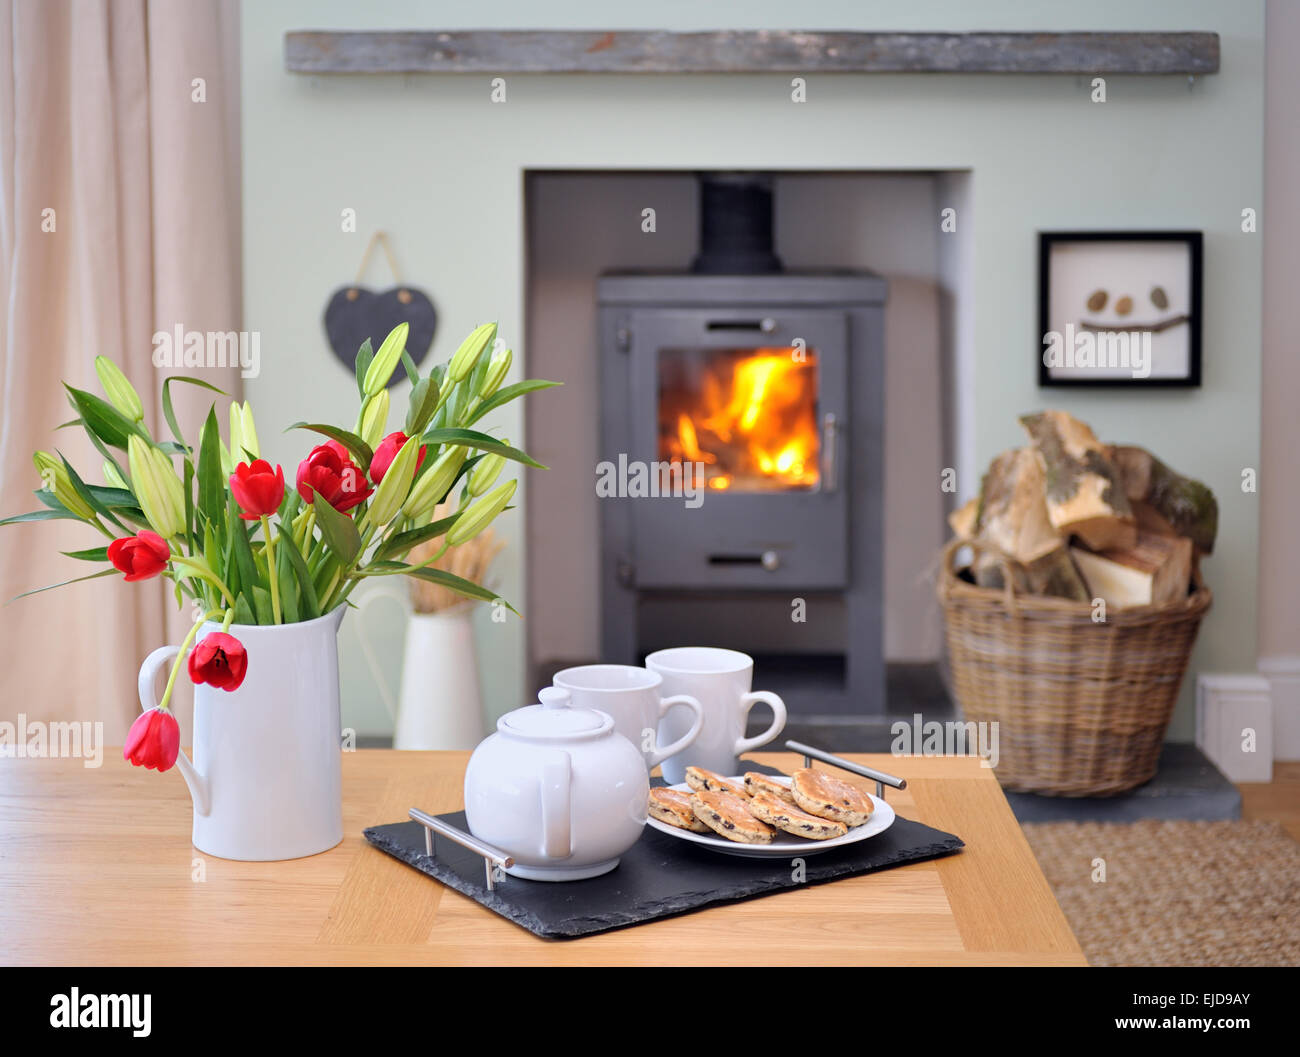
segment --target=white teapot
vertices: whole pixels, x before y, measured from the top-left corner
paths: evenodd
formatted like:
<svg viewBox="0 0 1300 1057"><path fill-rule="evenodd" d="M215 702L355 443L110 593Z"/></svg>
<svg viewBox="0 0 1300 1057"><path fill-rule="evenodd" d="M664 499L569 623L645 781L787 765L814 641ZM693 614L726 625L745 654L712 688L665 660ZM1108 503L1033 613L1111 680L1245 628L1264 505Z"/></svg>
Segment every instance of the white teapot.
<svg viewBox="0 0 1300 1057"><path fill-rule="evenodd" d="M572 707L568 690L549 686L539 692L540 703L509 712L498 721L497 732L478 745L468 764L464 793L467 822L472 835L509 853L516 862L506 873L531 880L564 881L594 877L616 868L620 856L638 840L646 822L649 784L641 751L614 729L614 720L605 712Z"/></svg>

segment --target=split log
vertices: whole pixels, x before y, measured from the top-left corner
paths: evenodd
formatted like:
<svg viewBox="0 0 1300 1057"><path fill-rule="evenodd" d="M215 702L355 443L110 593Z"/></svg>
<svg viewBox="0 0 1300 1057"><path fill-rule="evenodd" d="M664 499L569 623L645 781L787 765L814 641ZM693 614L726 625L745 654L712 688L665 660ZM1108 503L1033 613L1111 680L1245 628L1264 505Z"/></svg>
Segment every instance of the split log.
<svg viewBox="0 0 1300 1057"><path fill-rule="evenodd" d="M1136 605L1161 604L1187 597L1193 561L1193 542L1185 537L1150 534L1143 532L1133 548L1095 552L1076 547L1071 548L1071 554L1092 596L1104 598L1109 606L1120 607Z"/></svg>
<svg viewBox="0 0 1300 1057"><path fill-rule="evenodd" d="M1092 550L1133 547L1137 538L1136 520L1117 471L1108 460L1103 447L1088 426L1062 411L1047 411L1021 417L1020 421L1030 438L1045 475L1047 511L1052 525L1062 535L1077 535Z"/></svg>
<svg viewBox="0 0 1300 1057"><path fill-rule="evenodd" d="M978 520L978 513L980 497L976 495L959 509L950 513L947 519L955 537L964 541L968 541L974 537Z"/></svg>
<svg viewBox="0 0 1300 1057"><path fill-rule="evenodd" d="M1142 448L1133 446L1111 446L1106 451L1108 461L1116 468L1122 488L1130 501L1143 504L1157 515L1177 534L1191 539L1197 550L1204 554L1212 553L1217 530L1217 502L1211 490L1200 482L1180 475ZM1156 523L1147 515L1148 523Z"/></svg>
<svg viewBox="0 0 1300 1057"><path fill-rule="evenodd" d="M1064 541L1051 522L1045 500L1044 469L1032 448L1020 448L1005 452L994 459L983 479L974 530L979 540L1019 563L1027 565L1059 548Z"/></svg>
<svg viewBox="0 0 1300 1057"><path fill-rule="evenodd" d="M1020 594L1048 595L1088 603L1093 596L1089 594L1087 586L1071 559L1069 549L1058 539L1058 547L1028 563L1022 563L984 551L977 551L972 573L978 586L1005 590L1005 574L1010 573L1014 590Z"/></svg>

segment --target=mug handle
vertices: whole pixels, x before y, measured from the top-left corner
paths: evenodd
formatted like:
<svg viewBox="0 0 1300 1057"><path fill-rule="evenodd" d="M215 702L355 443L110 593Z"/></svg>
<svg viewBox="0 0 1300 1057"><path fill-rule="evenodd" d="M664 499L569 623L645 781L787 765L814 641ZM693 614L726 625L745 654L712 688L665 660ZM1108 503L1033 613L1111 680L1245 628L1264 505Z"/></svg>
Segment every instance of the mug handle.
<svg viewBox="0 0 1300 1057"><path fill-rule="evenodd" d="M738 739L735 746L735 753L737 757L748 751L755 749L775 739L784 728L787 718L786 708L781 698L773 693L765 691L755 691L743 695L740 700L742 708L742 726L754 704L760 702L767 703L774 713L774 721L767 731L755 737Z"/></svg>
<svg viewBox="0 0 1300 1057"><path fill-rule="evenodd" d="M651 770L665 759L682 751L694 742L700 731L704 718L702 705L695 697L688 695L676 695L660 699L659 714L661 720L669 708L677 704L684 704L695 713L694 722L686 734L668 746L658 749L651 754L648 765Z"/></svg>
<svg viewBox="0 0 1300 1057"><path fill-rule="evenodd" d="M156 677L160 670L171 662L180 652L180 646L170 645L155 649L144 661L138 674L138 692L142 713L157 707L158 703L155 692ZM176 764L190 791L196 815L207 816L210 810L209 793L206 781L201 777L182 748L178 753Z"/></svg>

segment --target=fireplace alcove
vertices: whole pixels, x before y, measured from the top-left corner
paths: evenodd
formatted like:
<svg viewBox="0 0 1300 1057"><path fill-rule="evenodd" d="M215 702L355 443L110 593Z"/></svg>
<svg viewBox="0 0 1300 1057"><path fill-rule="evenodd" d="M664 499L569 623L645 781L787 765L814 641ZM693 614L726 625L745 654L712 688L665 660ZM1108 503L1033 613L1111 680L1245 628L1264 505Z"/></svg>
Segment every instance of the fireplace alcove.
<svg viewBox="0 0 1300 1057"><path fill-rule="evenodd" d="M890 714L939 713L950 708L939 681L940 627L931 586L918 573L930 567L945 534L942 470L957 463L958 409L953 396L961 285L961 240L940 231L941 210L969 193L969 173L777 173L774 178L775 249L786 271L762 276L692 276L690 267L700 248L699 190L693 172L530 172L526 181L528 374L566 379L546 417L529 416L527 444L543 462L579 468L530 492L527 534L529 680L543 686L560 666L597 660L637 664L649 650L688 643L729 646L756 656L755 684L782 694L799 731L812 724L883 723ZM821 400L810 416L792 405L781 413L814 426L812 438L764 452L760 443L727 472L710 461L701 509L685 510L681 499L601 499L596 496L597 463L635 449L632 435L653 436L638 459L683 455L681 380L694 376L698 404L702 375L741 378L738 354L789 349L797 338L809 350ZM774 496L794 499L780 532L743 533L744 513ZM631 346L659 309L667 353L640 360ZM637 551L629 568L626 514L636 519L639 539L663 545ZM712 409L700 408L695 425L707 431L728 403L715 395ZM724 462L737 458L710 432L696 439ZM804 384L787 369L781 389ZM631 393L647 389L634 412Z"/></svg>

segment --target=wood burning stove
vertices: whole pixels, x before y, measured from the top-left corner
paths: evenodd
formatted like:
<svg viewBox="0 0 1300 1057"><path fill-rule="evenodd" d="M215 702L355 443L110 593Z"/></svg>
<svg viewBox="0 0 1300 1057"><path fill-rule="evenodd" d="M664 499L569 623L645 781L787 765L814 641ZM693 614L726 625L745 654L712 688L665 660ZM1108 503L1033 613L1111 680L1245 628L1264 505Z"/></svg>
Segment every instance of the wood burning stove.
<svg viewBox="0 0 1300 1057"><path fill-rule="evenodd" d="M793 715L882 715L885 708L882 654L883 330L884 280L864 272L786 273L773 249L772 184L762 173L713 173L700 177L700 250L687 274L608 274L598 282L601 365L600 466L602 657L609 662L637 663L653 649L682 644L729 646L755 656L757 684L781 693Z"/></svg>
<svg viewBox="0 0 1300 1057"><path fill-rule="evenodd" d="M867 273L830 273L605 275L598 283L601 368L600 459L625 487L606 489L601 498L602 657L610 662L637 663L648 650L683 643L733 646L755 655L758 683L782 694L791 710L806 715L883 714L882 591L883 280ZM642 487L632 487L628 467L642 475Z"/></svg>

